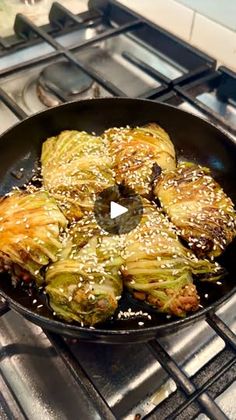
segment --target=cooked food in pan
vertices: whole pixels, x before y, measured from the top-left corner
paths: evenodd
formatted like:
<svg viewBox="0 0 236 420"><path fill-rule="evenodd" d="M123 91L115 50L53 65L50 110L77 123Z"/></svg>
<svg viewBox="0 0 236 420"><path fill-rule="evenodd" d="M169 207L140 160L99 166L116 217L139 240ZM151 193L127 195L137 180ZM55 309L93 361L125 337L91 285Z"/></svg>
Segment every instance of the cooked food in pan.
<svg viewBox="0 0 236 420"><path fill-rule="evenodd" d="M213 281L219 279L222 275L222 270L218 264L205 260L200 260L189 250L182 245L177 236L175 228L156 206L149 204L144 207L144 214L141 222L137 228L127 234L124 255L125 262L122 271L124 278L124 284L131 292L135 298L145 301L153 306L160 311L165 312L179 316L185 316L187 312L196 311L199 306L199 298L196 287L193 283L193 276L199 277L203 280Z"/></svg>
<svg viewBox="0 0 236 420"><path fill-rule="evenodd" d="M68 220L72 221L80 219L83 215L85 211L93 210L95 195L104 189L114 184L114 178L112 168L112 159L108 152L108 145L105 139L84 132L74 131L64 131L57 136L48 139L43 144L41 157L43 184L45 187L56 200Z"/></svg>
<svg viewBox="0 0 236 420"><path fill-rule="evenodd" d="M178 167L174 170L163 172L158 178L154 192L160 201L161 205L171 220L180 231L181 237L187 241L188 245L194 252L197 256L202 257L207 256L213 258L219 256L236 235L236 213L231 200L224 192L220 186L211 176L209 169L192 163L185 162L178 165Z"/></svg>
<svg viewBox="0 0 236 420"><path fill-rule="evenodd" d="M121 297L123 287L121 278L119 274L119 270L123 260L120 255L121 251L121 239L118 237L94 236L82 249L73 244L69 255L63 257L48 267L45 279L47 284L46 289L50 299L50 305L57 315L67 321L77 321L84 325L93 325L106 320L113 315L118 306L118 302Z"/></svg>
<svg viewBox="0 0 236 420"><path fill-rule="evenodd" d="M113 166L115 171L116 183L123 183L129 187L134 189L138 194L148 197L151 191L153 179L159 172L160 168L164 170L170 170L176 168L175 151L173 145L168 134L157 124L152 123L143 127L127 128L112 128L104 132L103 138L109 141L109 145L110 153L114 160Z"/></svg>
<svg viewBox="0 0 236 420"><path fill-rule="evenodd" d="M83 246L87 244L90 239L95 236L104 236L104 232L101 228L97 223L93 212L89 212L85 214L83 218L78 221L74 222L70 225L69 235L68 236L72 242L76 245L78 249L83 247Z"/></svg>
<svg viewBox="0 0 236 420"><path fill-rule="evenodd" d="M24 280L34 279L38 285L44 282L41 269L57 259L57 255L62 247L62 240L60 234L61 230L65 229L68 222L57 206L55 201L47 192L41 191L37 191L32 193L15 191L0 200L0 218L1 222L0 229L0 262L1 268L10 272L14 278L21 278Z"/></svg>
<svg viewBox="0 0 236 420"><path fill-rule="evenodd" d="M93 326L116 315L121 295L128 294L162 312L181 317L199 308L198 281L215 282L225 274L225 270L214 260L236 236L235 211L231 200L211 176L208 169L191 163L180 163L177 168L174 147L167 133L155 123L142 127L110 128L100 137L77 131L65 131L43 142L41 159L42 173L42 185L24 190L16 189L0 200L0 268L11 273L13 279L33 280L37 286L45 288L53 314L69 322L75 321L87 326ZM128 233L121 235L111 235L98 225L93 210L96 195L116 183L129 187L143 197L143 215L140 224ZM159 198L160 208L154 200Z"/></svg>

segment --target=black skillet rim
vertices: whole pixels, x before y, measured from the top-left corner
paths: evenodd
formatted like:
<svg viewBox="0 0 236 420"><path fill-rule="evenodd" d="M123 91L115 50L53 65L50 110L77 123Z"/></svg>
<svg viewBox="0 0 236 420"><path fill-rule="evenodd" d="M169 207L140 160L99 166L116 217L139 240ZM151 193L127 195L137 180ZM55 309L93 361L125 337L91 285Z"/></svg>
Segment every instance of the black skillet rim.
<svg viewBox="0 0 236 420"><path fill-rule="evenodd" d="M173 333L176 328L180 329L184 326L187 326L195 321L205 318L210 312L214 312L236 292L236 284L230 291L210 305L205 308L201 309L185 318L168 322L167 323L155 326L132 329L120 329L120 330L96 328L92 329L91 328L74 325L61 321L55 319L51 319L34 312L17 302L0 289L0 294L5 300L7 304L21 314L31 320L31 322L37 321L37 325L43 325L48 324L49 330L52 326L56 330L61 329L62 333L66 329L71 337L73 332L77 335L81 334L85 335L89 334L92 340L92 335L95 335L95 340L97 335L105 336L122 337L131 335L134 336L143 334L153 336L164 331L170 331L173 327ZM190 112L178 108L172 105L148 99L120 97L107 97L105 98L88 99L77 101L71 101L36 113L13 125L0 135L0 141L4 140L4 135L9 132L14 128L28 120L42 114L47 113L58 108L62 108L72 104L82 103L86 104L92 101L94 102L109 101L113 102L120 101L128 101L157 103L162 106L168 108L173 108L177 112L188 114L197 119L202 121L203 124L212 126L215 130L221 132L227 142L234 143L234 139L221 127Z"/></svg>

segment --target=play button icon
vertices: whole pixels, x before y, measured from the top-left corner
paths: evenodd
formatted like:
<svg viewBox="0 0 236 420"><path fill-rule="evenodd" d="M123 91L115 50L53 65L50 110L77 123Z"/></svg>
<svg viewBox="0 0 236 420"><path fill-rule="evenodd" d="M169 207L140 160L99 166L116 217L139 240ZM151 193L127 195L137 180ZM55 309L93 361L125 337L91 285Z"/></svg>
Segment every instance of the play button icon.
<svg viewBox="0 0 236 420"><path fill-rule="evenodd" d="M125 207L113 201L111 201L110 206L110 218L113 219L124 214L128 211L128 208Z"/></svg>
<svg viewBox="0 0 236 420"><path fill-rule="evenodd" d="M127 233L136 227L139 223L142 217L143 212L142 201L141 197L133 190L121 184L122 185L117 184L104 190L97 195L94 207L94 213L97 222L101 228L110 234L122 234Z"/></svg>

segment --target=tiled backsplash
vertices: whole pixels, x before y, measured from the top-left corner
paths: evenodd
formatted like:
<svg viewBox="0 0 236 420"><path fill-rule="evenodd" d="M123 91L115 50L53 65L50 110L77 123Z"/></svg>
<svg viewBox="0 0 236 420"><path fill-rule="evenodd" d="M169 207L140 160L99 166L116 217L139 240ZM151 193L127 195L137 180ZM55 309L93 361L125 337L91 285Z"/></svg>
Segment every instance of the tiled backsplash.
<svg viewBox="0 0 236 420"><path fill-rule="evenodd" d="M207 17L214 21L235 31L236 31L236 0L180 0L176 0L179 2Z"/></svg>
<svg viewBox="0 0 236 420"><path fill-rule="evenodd" d="M218 64L223 64L236 71L236 31L230 29L204 16L198 12L184 5L177 0L118 0L123 4L157 24L183 39L218 60Z"/></svg>

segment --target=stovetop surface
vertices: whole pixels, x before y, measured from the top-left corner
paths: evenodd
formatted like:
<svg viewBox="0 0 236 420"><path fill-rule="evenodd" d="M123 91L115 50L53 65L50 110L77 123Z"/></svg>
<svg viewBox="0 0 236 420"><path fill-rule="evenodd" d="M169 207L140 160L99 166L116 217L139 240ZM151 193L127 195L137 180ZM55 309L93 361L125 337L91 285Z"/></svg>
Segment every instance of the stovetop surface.
<svg viewBox="0 0 236 420"><path fill-rule="evenodd" d="M13 418L39 420L100 418L94 403L68 369L45 333L12 310L0 318L1 336L0 388L3 397L0 401L0 418L4 418L4 406L1 401L6 401L10 404ZM100 21L99 25L78 29L56 38L64 47L71 48L76 58L86 66L88 66L117 86L128 96L139 97L149 97L149 93L158 90L158 94L150 98L162 101L211 120L211 116L195 103L195 95L190 101L184 90L184 85L176 88L174 81L188 74L188 68L164 55L142 41L135 38L134 34L120 34L80 49L73 47L107 31L107 24ZM131 420L148 415L156 406L160 407L159 415L154 413L152 418L168 418L169 409L165 404L167 397L174 398L178 393L175 383L152 354L147 344L123 345L88 344L77 340L65 339L66 344L75 358L111 408L116 418ZM158 339L162 346L188 376L193 377L201 384L215 374L223 362L232 363L231 376L235 378L234 353L205 321L201 321L177 333ZM40 98L38 90L40 73L50 64L65 60L60 56L52 57L53 47L43 42L28 48L0 58L0 86L29 116L46 108L45 99ZM235 128L236 114L234 102L223 104L206 83L196 98L223 117ZM219 388L211 393L230 419L236 419L234 403L236 396L236 388L235 381L228 381L232 384L225 390L219 379ZM216 312L235 334L236 324L235 312L236 296L234 296ZM95 97L112 96L112 93L97 82L93 82L89 88L81 94L69 95L68 100ZM0 101L1 132L15 124L19 119ZM189 407L178 418L206 418L198 409ZM48 55L45 61L22 67L22 62ZM53 105L63 102L53 91L42 93L48 95ZM145 68L142 63L149 63L149 69ZM167 77L164 81L161 77L162 73ZM207 370L200 369L207 364ZM184 396L180 392L179 401Z"/></svg>
<svg viewBox="0 0 236 420"><path fill-rule="evenodd" d="M88 413L95 419L95 411L92 406L88 407L88 402L80 388L68 371L50 343L43 331L14 312L10 312L0 319L1 335L0 339L2 356L0 368L2 376L10 387L18 402L28 417L33 420L74 418L76 414L81 418L89 418ZM108 403L117 418L133 420L134 416L138 413L144 416L176 390L176 386L152 355L145 344L113 345L87 343L71 339L65 339L75 356ZM201 321L180 332L160 339L162 344L188 375L192 376L225 347L223 340L209 327L205 321ZM236 323L234 309L236 300L234 296L220 309L218 314L236 334ZM225 394L226 400L221 397L221 402L230 418L232 408L233 394L236 398L236 383Z"/></svg>

